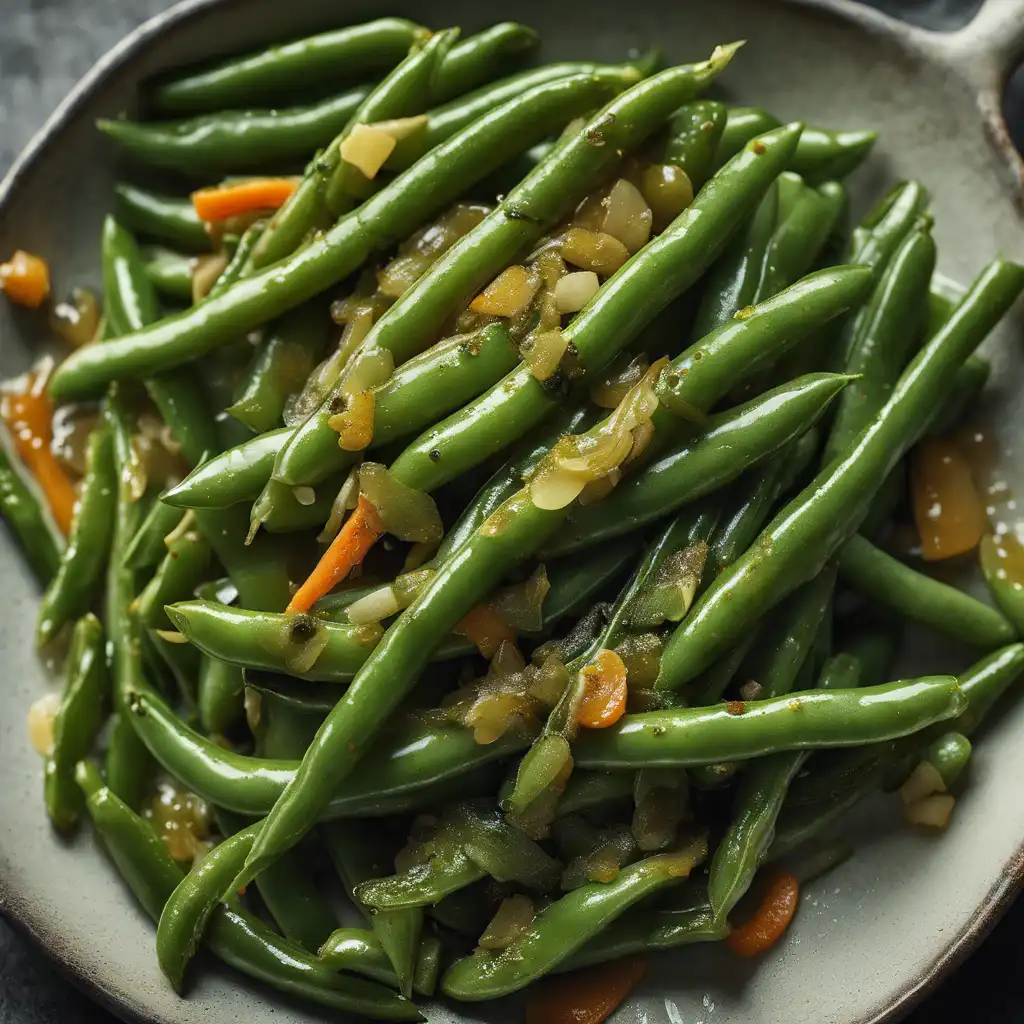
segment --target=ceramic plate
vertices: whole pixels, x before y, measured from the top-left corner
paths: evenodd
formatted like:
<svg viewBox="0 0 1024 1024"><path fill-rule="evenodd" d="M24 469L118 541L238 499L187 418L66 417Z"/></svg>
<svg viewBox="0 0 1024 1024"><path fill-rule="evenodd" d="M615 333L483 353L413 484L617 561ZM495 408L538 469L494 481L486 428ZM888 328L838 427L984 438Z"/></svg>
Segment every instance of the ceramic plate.
<svg viewBox="0 0 1024 1024"><path fill-rule="evenodd" d="M919 177L932 189L941 271L957 280L968 281L994 252L1024 258L1024 230L1010 195L1020 170L997 115L1002 79L1024 36L1024 2L991 0L973 25L954 36L937 37L903 28L841 0L807 6L760 0L631 0L520 0L513 8L486 10L488 21L511 15L539 29L546 58L621 58L630 47L657 44L674 60L703 58L715 43L742 35L750 41L725 76L730 96L770 108L778 115L839 127L881 129L878 151L850 183L857 212L898 178ZM1024 706L1008 707L977 750L968 790L946 835L932 840L909 832L890 803L864 808L848 830L858 846L856 856L809 890L788 939L761 963L739 963L719 948L689 948L659 957L650 976L616 1018L659 1024L829 1024L863 1024L894 1018L975 944L1019 886L1024 866L1024 806L1016 781L1024 775ZM42 809L40 763L26 739L25 716L30 702L52 685L30 643L39 592L7 534L0 534L0 647L5 667L0 696L0 909L29 931L89 989L122 1015L167 1023L245 1020L251 1024L322 1019L214 965L200 972L188 1002L175 996L156 968L152 930L85 831L69 844L54 838ZM138 81L164 67L385 13L402 13L433 25L461 24L466 32L481 24L480 5L466 0L405 0L396 8L360 0L201 0L183 4L141 28L102 61L47 124L0 190L0 253L23 247L50 258L58 289L99 284L98 234L117 177L109 149L91 127L94 119L131 108ZM995 371L987 409L999 429L1011 487L1024 486L1018 442L1024 428L1020 324L1011 322L985 343ZM0 376L23 371L40 347L39 321L0 302ZM916 636L907 667L924 671L963 667L969 658L930 636ZM515 1002L500 1007L428 1008L431 1020L520 1020Z"/></svg>

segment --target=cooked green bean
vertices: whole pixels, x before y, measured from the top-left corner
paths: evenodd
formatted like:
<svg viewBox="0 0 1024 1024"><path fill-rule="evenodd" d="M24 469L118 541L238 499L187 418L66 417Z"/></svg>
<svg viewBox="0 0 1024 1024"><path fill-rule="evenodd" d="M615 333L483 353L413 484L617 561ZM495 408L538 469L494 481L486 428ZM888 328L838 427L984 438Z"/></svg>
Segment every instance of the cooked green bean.
<svg viewBox="0 0 1024 1024"><path fill-rule="evenodd" d="M158 292L164 297L186 304L192 303L192 279L194 267L194 258L158 245L143 246L142 252L147 275Z"/></svg>

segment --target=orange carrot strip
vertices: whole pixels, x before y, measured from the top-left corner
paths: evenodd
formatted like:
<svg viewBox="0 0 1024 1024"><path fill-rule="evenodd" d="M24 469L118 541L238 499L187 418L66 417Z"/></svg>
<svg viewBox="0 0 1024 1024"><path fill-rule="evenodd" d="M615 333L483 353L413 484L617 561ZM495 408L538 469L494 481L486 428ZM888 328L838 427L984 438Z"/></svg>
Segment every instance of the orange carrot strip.
<svg viewBox="0 0 1024 1024"><path fill-rule="evenodd" d="M50 295L50 280L48 264L42 258L18 249L8 262L0 264L0 287L12 302L34 309L39 307Z"/></svg>
<svg viewBox="0 0 1024 1024"><path fill-rule="evenodd" d="M200 219L206 222L222 221L243 214L258 210L277 210L297 189L297 181L284 178L263 178L227 185L202 189L192 193L193 206Z"/></svg>
<svg viewBox="0 0 1024 1024"><path fill-rule="evenodd" d="M986 512L974 486L970 464L956 444L945 440L926 440L915 449L911 457L911 471L915 518L921 539L922 557L926 560L938 560L952 557L974 550L989 527Z"/></svg>
<svg viewBox="0 0 1024 1024"><path fill-rule="evenodd" d="M581 671L584 677L584 695L577 712L577 723L586 728L606 728L616 723L625 712L627 700L627 669L621 658L613 650L601 650L594 660Z"/></svg>
<svg viewBox="0 0 1024 1024"><path fill-rule="evenodd" d="M304 612L349 574L354 567L360 564L374 544L384 532L375 507L361 495L357 506L313 571L292 598L287 608L287 613Z"/></svg>
<svg viewBox="0 0 1024 1024"><path fill-rule="evenodd" d="M598 965L545 981L531 994L526 1007L525 1024L600 1024L621 1004L631 990L645 975L648 965L646 957L638 955Z"/></svg>
<svg viewBox="0 0 1024 1024"><path fill-rule="evenodd" d="M782 874L773 881L760 906L750 920L742 926L732 931L725 940L736 955L751 957L767 951L783 936L797 909L799 898L799 882L793 875Z"/></svg>
<svg viewBox="0 0 1024 1024"><path fill-rule="evenodd" d="M75 488L51 450L53 407L42 386L37 387L34 380L25 392L7 397L3 402L2 415L12 434L16 452L38 482L47 500L56 523L65 535L69 532L77 497Z"/></svg>
<svg viewBox="0 0 1024 1024"><path fill-rule="evenodd" d="M488 659L492 658L503 641L515 642L516 634L504 619L488 605L477 605L455 626L454 633L468 637L477 646L483 656Z"/></svg>

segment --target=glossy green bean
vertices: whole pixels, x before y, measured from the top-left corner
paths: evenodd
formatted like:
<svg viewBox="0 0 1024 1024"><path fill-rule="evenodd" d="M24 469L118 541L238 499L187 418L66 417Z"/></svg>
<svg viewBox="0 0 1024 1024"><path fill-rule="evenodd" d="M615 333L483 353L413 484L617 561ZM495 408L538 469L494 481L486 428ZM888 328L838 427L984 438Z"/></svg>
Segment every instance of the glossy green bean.
<svg viewBox="0 0 1024 1024"><path fill-rule="evenodd" d="M626 770L647 767L680 767L754 758L785 751L861 745L909 735L933 723L956 717L967 705L954 676L934 676L848 691L821 692L813 690L763 701L737 702L744 709L724 707L677 709L624 716L615 727L581 736L573 747L574 760L580 767L603 770Z"/></svg>
<svg viewBox="0 0 1024 1024"><path fill-rule="evenodd" d="M192 300L192 280L194 261L192 257L159 245L148 245L141 248L147 275L158 292L164 297L189 305Z"/></svg>
<svg viewBox="0 0 1024 1024"><path fill-rule="evenodd" d="M963 360L983 338L1024 288L1024 267L996 261L979 277L946 327L920 351L899 380L889 401L844 457L824 468L815 480L775 517L752 548L718 576L669 640L663 652L658 687L675 688L698 674L792 589L813 576L859 526L880 483L922 431L930 415L934 395L946 386Z"/></svg>
<svg viewBox="0 0 1024 1024"><path fill-rule="evenodd" d="M967 766L972 752L972 747L968 738L961 733L947 732L930 744L924 752L924 759L935 767L947 788L953 785Z"/></svg>
<svg viewBox="0 0 1024 1024"><path fill-rule="evenodd" d="M151 239L192 252L205 252L211 250L211 239L195 211L190 200L151 193L132 185L123 183L115 186L115 202L114 209L116 218L132 231ZM191 299L191 279L187 298Z"/></svg>
<svg viewBox="0 0 1024 1024"><path fill-rule="evenodd" d="M390 67L403 58L411 46L423 40L429 32L409 21L397 18L382 18L362 24L349 26L222 61L211 66L173 75L153 84L148 95L150 105L160 113L174 115L200 113L247 106L262 99L278 104L290 92L307 92L321 83L332 86L336 85L339 68L354 78Z"/></svg>
<svg viewBox="0 0 1024 1024"><path fill-rule="evenodd" d="M567 959L635 903L681 880L684 874L679 865L687 854L652 856L621 869L612 882L585 884L571 891L540 912L526 931L497 954L479 951L454 963L441 978L441 991L448 997L461 1000L493 999L521 989ZM706 853L706 840L692 842L689 852L692 863L698 863Z"/></svg>
<svg viewBox="0 0 1024 1024"><path fill-rule="evenodd" d="M74 628L66 663L66 681L58 710L54 718L52 750L47 758L44 773L44 798L50 820L61 831L69 830L76 826L81 807L81 792L75 781L75 764L88 754L103 721L103 713L109 690L109 683L104 646L106 636L97 618L90 613L79 619Z"/></svg>
<svg viewBox="0 0 1024 1024"><path fill-rule="evenodd" d="M697 279L770 184L778 167L795 145L802 127L797 123L758 140L758 150L748 149L714 177L670 227L632 258L603 287L563 333L576 348L579 365L587 374L599 372L670 302ZM504 447L543 420L558 405L558 397L550 383L539 382L526 367L519 367L476 401L419 437L392 465L392 472L410 486L430 492Z"/></svg>
<svg viewBox="0 0 1024 1024"><path fill-rule="evenodd" d="M209 577L211 565L212 551L209 545L195 529L187 528L176 533L166 546L165 556L153 576L136 600L136 609L142 624L151 629L167 629L172 628L164 609L166 605L189 598L193 595L197 586Z"/></svg>
<svg viewBox="0 0 1024 1024"><path fill-rule="evenodd" d="M360 974L394 988L398 988L398 979L378 937L371 930L356 928L337 928L319 949L318 960L332 969ZM424 934L421 938L413 980L413 992L428 997L434 994L440 970L441 944L435 936Z"/></svg>
<svg viewBox="0 0 1024 1024"><path fill-rule="evenodd" d="M11 530L40 582L48 585L59 571L66 542L37 486L11 448L5 431L0 431L0 514Z"/></svg>
<svg viewBox="0 0 1024 1024"><path fill-rule="evenodd" d="M862 536L855 536L845 544L839 558L840 572L845 583L873 601L902 615L983 650L996 648L1016 640L1018 633L1013 623L998 611L960 590L917 571L878 548Z"/></svg>
<svg viewBox="0 0 1024 1024"><path fill-rule="evenodd" d="M742 663L758 637L759 631L756 627L737 643L733 649L721 657L692 682L693 697L692 706L710 706L719 702L732 682Z"/></svg>
<svg viewBox="0 0 1024 1024"><path fill-rule="evenodd" d="M633 530L730 483L751 466L779 451L814 425L851 378L841 375L814 374L805 376L773 390L745 404L712 417L706 429L620 485L603 501L574 509L561 533L544 549L547 556L564 555L592 546Z"/></svg>
<svg viewBox="0 0 1024 1024"><path fill-rule="evenodd" d="M685 171L695 192L699 190L712 174L714 157L726 123L726 110L723 104L712 100L698 100L681 106L668 123L667 138L662 155L665 162L677 165Z"/></svg>
<svg viewBox="0 0 1024 1024"><path fill-rule="evenodd" d="M144 165L176 171L192 179L286 167L293 161L307 159L310 153L327 144L344 126L366 96L370 88L363 85L312 105L280 109L228 110L184 120L164 122L135 122L122 118L97 120L97 128L125 154Z"/></svg>
<svg viewBox="0 0 1024 1024"><path fill-rule="evenodd" d="M857 334L847 352L845 370L860 377L839 400L822 459L826 462L847 451L854 440L874 418L885 403L908 360L917 339L925 311L925 302L935 263L936 247L928 225L920 225L907 235L882 273L865 313L864 326Z"/></svg>
<svg viewBox="0 0 1024 1024"><path fill-rule="evenodd" d="M936 411L935 416L925 433L926 437L944 437L954 430L963 420L975 403L987 384L991 373L991 362L979 356L973 355L965 361L957 372L948 390L946 398Z"/></svg>
<svg viewBox="0 0 1024 1024"><path fill-rule="evenodd" d="M102 585L105 564L110 551L116 495L111 433L101 424L89 437L86 450L85 473L75 508L67 545L61 555L59 567L41 599L36 628L36 643L40 646L50 643L66 624L84 613L94 602Z"/></svg>
<svg viewBox="0 0 1024 1024"><path fill-rule="evenodd" d="M161 563L169 549L166 542L169 535L179 528L185 515L184 510L165 504L157 498L153 501L124 553L125 565L137 570L149 569Z"/></svg>
<svg viewBox="0 0 1024 1024"><path fill-rule="evenodd" d="M108 730L104 764L104 775L108 788L133 811L141 811L151 781L156 770L156 763L134 729L130 716L121 712L115 712Z"/></svg>
<svg viewBox="0 0 1024 1024"><path fill-rule="evenodd" d="M493 276L533 245L584 197L596 180L618 163L621 151L631 151L653 133L681 102L707 87L732 58L734 47L718 50L708 62L676 68L637 83L594 115L583 130L565 138L489 216L447 251L381 318L364 341L364 346L389 349L398 365L416 353L438 332L450 314L488 283ZM333 410L333 393L282 451L275 466L274 477L289 484L313 482L342 461L327 421ZM526 369L514 378L529 389L529 381L543 396L542 386ZM591 143L598 136L604 141L599 147ZM495 384L491 391L503 388L506 382ZM334 391L340 394L343 382Z"/></svg>
<svg viewBox="0 0 1024 1024"><path fill-rule="evenodd" d="M402 173L360 208L358 216L345 216L333 229L279 266L272 266L241 281L197 307L131 336L100 346L84 347L64 361L51 379L50 390L55 399L68 400L97 393L111 380L125 377L148 376L200 357L311 298L363 264L368 256L403 238L508 157L620 89L631 76L618 72L602 76L575 76L538 86L473 123Z"/></svg>
<svg viewBox="0 0 1024 1024"><path fill-rule="evenodd" d="M202 653L199 659L197 678L197 708L200 724L205 731L212 735L224 734L240 721L243 715L244 687L243 672L239 667L219 660Z"/></svg>

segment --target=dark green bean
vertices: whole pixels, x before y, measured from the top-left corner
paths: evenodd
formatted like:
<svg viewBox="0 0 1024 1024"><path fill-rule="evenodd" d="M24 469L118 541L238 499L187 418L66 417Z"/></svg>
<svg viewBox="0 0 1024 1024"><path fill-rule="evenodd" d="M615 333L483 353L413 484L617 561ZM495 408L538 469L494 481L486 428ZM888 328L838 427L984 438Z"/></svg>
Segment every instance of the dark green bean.
<svg viewBox="0 0 1024 1024"><path fill-rule="evenodd" d="M511 59L517 62L522 53L535 47L538 42L538 35L531 27L515 22L500 22L456 43L448 53L436 79L432 84L432 94L435 102L446 102L477 88L494 76L495 70L507 67Z"/></svg>
<svg viewBox="0 0 1024 1024"><path fill-rule="evenodd" d="M104 569L110 550L116 493L111 434L101 423L90 435L86 451L85 472L75 509L67 545L60 558L60 565L41 599L36 628L36 642L40 647L50 642L68 622L83 614L94 602L102 585Z"/></svg>
<svg viewBox="0 0 1024 1024"><path fill-rule="evenodd" d="M709 100L698 100L681 106L668 124L667 139L662 155L665 162L677 165L685 171L695 192L700 189L713 172L714 157L726 123L726 110L723 104Z"/></svg>
<svg viewBox="0 0 1024 1024"><path fill-rule="evenodd" d="M40 582L48 585L60 568L65 542L38 487L11 448L5 431L0 431L0 514L11 529Z"/></svg>
<svg viewBox="0 0 1024 1024"><path fill-rule="evenodd" d="M756 627L739 641L732 650L722 656L691 683L694 696L692 702L693 706L708 706L716 704L720 701L739 670L740 666L758 637L759 631Z"/></svg>
<svg viewBox="0 0 1024 1024"><path fill-rule="evenodd" d="M1017 629L1003 614L966 593L917 571L876 547L863 537L855 536L844 545L839 560L840 573L847 584L873 601L906 617L981 649L994 649L1017 639Z"/></svg>
<svg viewBox="0 0 1024 1024"><path fill-rule="evenodd" d="M167 538L181 526L185 513L183 509L165 504L158 497L152 503L125 551L124 556L126 566L138 570L152 568L162 562L168 550Z"/></svg>
<svg viewBox="0 0 1024 1024"><path fill-rule="evenodd" d="M194 264L194 258L156 244L143 247L142 252L147 275L158 292L167 298L186 304L192 303L192 279Z"/></svg>
<svg viewBox="0 0 1024 1024"><path fill-rule="evenodd" d="M156 763L134 729L131 719L127 714L118 712L113 715L108 733L104 767L106 784L112 792L133 810L140 811L149 790L149 786L156 769Z"/></svg>
<svg viewBox="0 0 1024 1024"><path fill-rule="evenodd" d="M969 762L972 750L971 743L967 737L957 732L947 732L935 740L924 752L924 759L934 766L939 773L945 786L949 788L954 784Z"/></svg>
<svg viewBox="0 0 1024 1024"><path fill-rule="evenodd" d="M339 68L354 78L390 67L402 59L410 48L429 35L428 30L400 18L382 18L363 24L349 26L269 48L185 73L177 73L153 84L148 96L149 104L160 113L175 115L202 113L249 105L260 100L277 103L288 94L307 92L321 83L331 86L336 85Z"/></svg>
<svg viewBox="0 0 1024 1024"><path fill-rule="evenodd" d="M54 825L63 832L76 826L81 807L81 792L75 781L75 764L88 754L103 721L104 706L109 692L109 683L104 646L105 638L102 626L93 614L88 614L76 622L66 663L66 680L59 708L54 718L52 751L47 759L44 774L44 790L47 812Z"/></svg>
<svg viewBox="0 0 1024 1024"><path fill-rule="evenodd" d="M942 437L947 435L958 426L975 403L987 384L991 373L991 364L985 359L977 355L973 355L965 361L957 372L949 388L944 402L939 406L933 419L926 431L925 436L932 437Z"/></svg>
<svg viewBox="0 0 1024 1024"><path fill-rule="evenodd" d="M337 970L360 974L394 988L398 988L398 979L378 937L371 930L355 928L339 928L333 932L319 950L318 960L325 965ZM440 969L441 944L436 937L424 934L421 938L413 980L413 992L429 997L434 994Z"/></svg>
<svg viewBox="0 0 1024 1024"><path fill-rule="evenodd" d="M947 326L920 351L898 382L890 399L873 424L864 431L848 454L830 465L767 526L754 546L716 578L681 626L677 628L663 651L658 687L673 688L694 677L752 627L763 614L799 584L812 577L859 526L879 485L926 426L937 390L943 390L965 358L984 337L1024 288L1024 267L996 261L979 277Z"/></svg>
<svg viewBox="0 0 1024 1024"><path fill-rule="evenodd" d="M211 239L204 225L199 219L190 200L155 194L128 184L118 184L115 188L115 214L118 220L131 230L148 238L183 248L190 252L205 252L211 249ZM188 297L191 301L191 281L190 277Z"/></svg>

